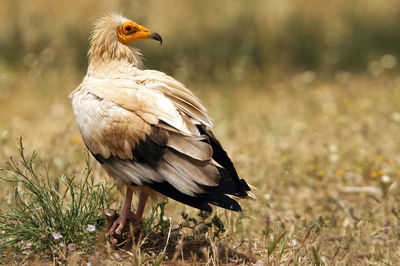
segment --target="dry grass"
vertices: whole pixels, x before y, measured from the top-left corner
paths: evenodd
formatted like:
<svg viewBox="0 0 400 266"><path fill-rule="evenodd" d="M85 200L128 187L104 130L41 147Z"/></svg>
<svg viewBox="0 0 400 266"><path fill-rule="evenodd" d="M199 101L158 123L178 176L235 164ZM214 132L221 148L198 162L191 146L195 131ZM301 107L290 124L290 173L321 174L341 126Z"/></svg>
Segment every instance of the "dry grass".
<svg viewBox="0 0 400 266"><path fill-rule="evenodd" d="M222 221L226 230L219 238L213 238L213 230L201 234L190 228L174 231L175 226L185 224L180 211L185 211L191 217L198 217L193 209L172 201L166 206L165 215L171 218L171 228L160 229L126 249L114 250L100 233L96 246L88 253L72 252L61 263L103 262L110 265L121 264L217 264L363 264L400 264L399 248L400 230L400 174L400 79L393 56L381 57L385 54L397 55L398 51L386 49L398 40L388 38L398 31L396 1L337 1L321 4L317 1L254 1L254 5L245 6L223 1L212 9L194 2L152 1L145 5L140 2L124 1L77 1L73 4L65 2L61 7L51 1L33 1L1 1L0 15L7 22L0 25L0 148L0 167L4 167L10 156L17 157L17 141L22 135L27 155L35 149L43 161L49 163L52 177L62 172L79 173L85 166L85 150L74 121L68 95L79 83L85 71L88 30L91 23L105 11L124 9L127 15L137 14L138 20L166 36L165 47L140 43L148 57L148 64L172 74L185 83L203 100L215 122L214 131L234 161L240 175L255 187L258 201L241 201L244 212L239 215L215 208L215 213ZM305 33L317 24L322 26L310 35L295 35L289 22L291 17L316 19L301 25L295 32ZM372 20L387 30L366 31L346 27L348 17L362 19L354 24L369 30ZM1 181L0 196L0 211L12 200L11 188ZM15 264L32 262L32 257L13 251L6 254L7 259ZM242 38L232 34L241 22L259 26ZM311 61L325 73L323 77L311 71L301 72ZM343 66L350 66L356 61L361 74L338 71ZM95 182L103 182L106 177L98 165L94 165ZM116 209L122 201L121 195L113 189L111 197ZM373 48L381 33L391 41ZM282 69L287 63L293 74L287 75ZM210 80L198 74L212 72ZM215 37L227 32L221 43ZM152 211L148 206L144 216L149 217ZM357 37L347 42L355 32ZM370 45L364 51L361 44ZM317 45L324 39L322 49ZM364 61L358 63L358 54Z"/></svg>
<svg viewBox="0 0 400 266"><path fill-rule="evenodd" d="M224 262L224 255L213 256L218 246L235 251L228 254L227 262L234 263L234 260L251 262L266 261L269 256L270 263L315 263L319 261L327 264L350 263L374 264L379 263L398 264L400 260L398 254L400 231L398 201L400 193L399 187L400 143L396 138L400 130L399 100L400 96L399 83L393 78L372 79L367 76L360 77L356 76L343 80L326 82L313 78L311 72L292 77L284 82L267 81L262 86L265 90L255 85L232 90L210 87L199 93L216 121L215 133L220 138L236 164L240 175L256 187L257 201L242 202L244 214L229 213L216 208L227 230L221 240L214 242L206 235L198 244L205 247L207 255L190 257L190 252L175 257L175 262L186 263ZM15 97L10 98L7 104L0 107L0 112L10 114L2 117L2 139L0 161L5 162L9 156L16 156L16 138L23 135L26 148L38 150L51 165L54 172L66 169L78 172L84 167L85 153L73 120L68 101L54 93L47 93L45 100L40 92L30 94L28 103L23 104L26 92L16 91ZM92 254L81 257L74 254L71 260L95 260L100 257L107 261L131 261L154 262L159 253L146 253L146 248L123 251L104 248L106 242L102 237ZM181 224L180 212L184 210L195 216L193 210L171 200L166 209L166 215L172 218L172 225ZM272 253L268 256L268 249L280 232L285 232ZM0 191L2 198L10 198L8 190L4 189ZM101 181L105 175L98 170L95 177ZM181 248L179 240L175 238L173 248ZM164 262L172 260L174 256L169 255ZM200 246L194 246L190 251L199 250ZM118 192L112 195L117 202Z"/></svg>

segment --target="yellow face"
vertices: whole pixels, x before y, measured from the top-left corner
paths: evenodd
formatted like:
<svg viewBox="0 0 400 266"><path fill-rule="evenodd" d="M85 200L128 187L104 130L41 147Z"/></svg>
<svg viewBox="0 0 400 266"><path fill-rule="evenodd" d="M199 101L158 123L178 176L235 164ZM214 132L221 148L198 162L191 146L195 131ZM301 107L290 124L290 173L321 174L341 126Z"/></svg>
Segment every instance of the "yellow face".
<svg viewBox="0 0 400 266"><path fill-rule="evenodd" d="M157 33L150 30L132 21L131 21L123 23L123 24L117 28L117 32L118 40L122 43L126 45L127 45L137 40L144 39L153 39L159 41L162 45L162 40L161 36Z"/></svg>

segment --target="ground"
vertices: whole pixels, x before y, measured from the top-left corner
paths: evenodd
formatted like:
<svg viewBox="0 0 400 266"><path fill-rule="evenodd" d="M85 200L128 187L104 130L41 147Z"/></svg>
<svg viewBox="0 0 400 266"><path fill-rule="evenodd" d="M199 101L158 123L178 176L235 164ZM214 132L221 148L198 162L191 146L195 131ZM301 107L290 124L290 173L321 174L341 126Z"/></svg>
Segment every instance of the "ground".
<svg viewBox="0 0 400 266"><path fill-rule="evenodd" d="M400 151L400 80L392 76L351 75L343 72L334 79L324 79L312 72L304 72L290 77L266 80L262 82L244 83L234 88L228 85L208 86L198 89L200 84L189 84L208 108L215 125L214 132L230 155L241 177L253 186L257 201L240 201L244 213L234 213L214 207L214 212L224 224L226 231L213 238L212 231L194 236L194 231L188 228L174 235L174 228L187 222L180 212L185 211L190 217L198 217L196 210L170 200L165 209L165 219L171 219L170 243L162 260L159 255L167 240L168 228L163 234L158 231L147 237L148 242L136 243L127 249L114 250L103 236L106 228L99 230L97 244L84 253L69 252L65 262L75 263L89 261L93 266L100 257L105 264L144 263L161 262L167 264L239 264L311 264L399 264L400 212L398 205L400 192L399 183ZM79 81L79 76L47 74L42 81L33 76L23 79L14 76L11 88L0 101L0 164L3 168L11 156L17 157L17 138L22 137L27 153L36 150L43 161L47 162L54 173L65 171L80 172L85 166L85 149L78 132L67 95ZM61 84L71 86L69 91L35 89L44 83L54 86ZM113 188L111 195L112 206L117 209L122 205L122 196ZM93 161L96 182L111 181ZM12 196L10 185L1 185L0 197L9 201ZM12 253L9 257L14 258L16 263L27 259L24 254ZM144 211L147 218L151 212L151 206Z"/></svg>

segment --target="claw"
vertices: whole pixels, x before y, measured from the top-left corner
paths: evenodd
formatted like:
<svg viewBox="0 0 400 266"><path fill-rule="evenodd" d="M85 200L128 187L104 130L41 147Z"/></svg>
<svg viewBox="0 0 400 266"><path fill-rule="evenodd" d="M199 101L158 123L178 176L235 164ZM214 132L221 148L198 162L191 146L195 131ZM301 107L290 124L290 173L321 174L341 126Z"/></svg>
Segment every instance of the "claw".
<svg viewBox="0 0 400 266"><path fill-rule="evenodd" d="M128 219L133 219L139 222L142 220L135 214L136 213L130 212L125 215L121 215L120 217L115 220L111 228L107 234L108 237L111 237L115 235L115 234L120 235L121 235L122 231L124 228L126 224Z"/></svg>
<svg viewBox="0 0 400 266"><path fill-rule="evenodd" d="M135 223L140 224L142 218L144 207L149 193L143 192L140 193L139 198L138 208L136 214L131 211L132 192L132 188L128 185L125 199L122 211L121 216L116 219L113 223L110 229L106 235L109 239L110 242L115 246L118 242L117 236L121 236L124 228L128 220L135 220ZM115 212L109 214L109 216L115 217ZM111 224L111 220L109 224Z"/></svg>

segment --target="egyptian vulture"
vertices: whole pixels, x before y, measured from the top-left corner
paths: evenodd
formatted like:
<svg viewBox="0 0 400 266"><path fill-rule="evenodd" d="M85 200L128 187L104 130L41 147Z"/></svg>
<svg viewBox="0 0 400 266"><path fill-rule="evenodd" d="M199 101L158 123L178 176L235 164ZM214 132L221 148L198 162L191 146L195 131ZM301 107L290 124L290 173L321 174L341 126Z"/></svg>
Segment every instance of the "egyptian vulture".
<svg viewBox="0 0 400 266"><path fill-rule="evenodd" d="M182 84L171 77L159 71L143 69L140 51L127 45L141 39L153 39L162 43L161 35L117 14L110 14L97 21L90 38L89 63L87 74L80 85L70 94L73 110L79 130L85 144L94 157L110 175L114 177L119 187L126 186L126 194L121 216L116 220L108 233L109 237L120 234L128 219L141 220L147 198L161 194L198 209L211 212L210 204L235 211L241 211L241 206L233 199L251 197L250 188L244 179L240 179L231 160L209 128L214 125L206 113L206 109L195 95ZM139 201L136 213L131 212L132 191L138 192Z"/></svg>

